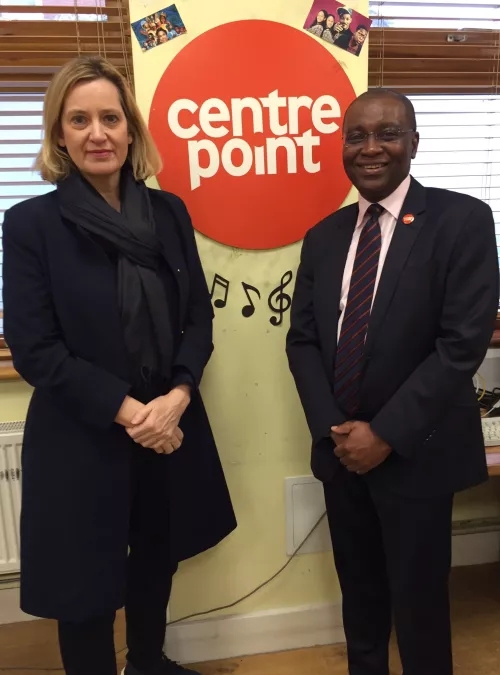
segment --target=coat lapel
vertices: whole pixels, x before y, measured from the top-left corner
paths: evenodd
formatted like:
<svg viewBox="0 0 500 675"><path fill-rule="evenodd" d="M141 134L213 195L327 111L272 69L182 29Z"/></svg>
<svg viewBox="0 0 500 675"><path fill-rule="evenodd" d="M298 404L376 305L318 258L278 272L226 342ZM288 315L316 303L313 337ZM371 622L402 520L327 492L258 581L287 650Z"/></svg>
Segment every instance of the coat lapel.
<svg viewBox="0 0 500 675"><path fill-rule="evenodd" d="M376 295L370 319L365 348L365 354L369 355L377 336L378 331L384 319L398 284L399 278L406 264L414 244L425 221L426 200L424 187L413 178L409 191L402 208L394 233L384 265ZM404 216L409 214L414 216L413 222L407 224L403 222Z"/></svg>
<svg viewBox="0 0 500 675"><path fill-rule="evenodd" d="M187 310L189 291L189 272L186 258L183 251L183 243L181 225L178 221L179 216L172 206L166 202L162 195L154 195L152 202L154 214L157 225L157 235L162 245L162 254L176 280L179 292L180 326L184 327ZM149 192L154 194L155 190Z"/></svg>

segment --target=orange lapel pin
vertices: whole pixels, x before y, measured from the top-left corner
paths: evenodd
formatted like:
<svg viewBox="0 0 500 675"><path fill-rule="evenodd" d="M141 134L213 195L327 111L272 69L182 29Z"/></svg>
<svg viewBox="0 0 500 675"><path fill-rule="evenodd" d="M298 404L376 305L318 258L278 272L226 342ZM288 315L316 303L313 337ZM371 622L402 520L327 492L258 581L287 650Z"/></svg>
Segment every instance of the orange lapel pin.
<svg viewBox="0 0 500 675"><path fill-rule="evenodd" d="M416 217L412 214L407 214L403 216L402 221L405 225L408 225L414 222L415 218Z"/></svg>

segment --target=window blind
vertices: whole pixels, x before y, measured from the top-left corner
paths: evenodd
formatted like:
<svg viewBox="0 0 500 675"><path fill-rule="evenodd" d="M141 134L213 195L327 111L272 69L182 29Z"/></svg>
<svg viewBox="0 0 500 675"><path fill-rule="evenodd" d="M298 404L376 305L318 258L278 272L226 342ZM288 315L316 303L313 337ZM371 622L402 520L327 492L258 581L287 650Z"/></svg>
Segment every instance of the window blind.
<svg viewBox="0 0 500 675"><path fill-rule="evenodd" d="M412 175L426 187L436 187L454 190L479 198L489 204L494 214L497 243L497 252L500 261L500 95L481 96L465 95L448 95L446 96L414 96L410 97L416 109L418 126L421 137L419 149L412 166Z"/></svg>
<svg viewBox="0 0 500 675"><path fill-rule="evenodd" d="M54 188L43 180L32 169L33 163L40 147L42 136L42 117L43 95L19 93L0 93L0 234L5 212L9 208L19 202L30 197L41 195ZM0 236L0 337L3 333L2 274L2 249Z"/></svg>
<svg viewBox="0 0 500 675"><path fill-rule="evenodd" d="M424 93L450 94L454 93L485 94L499 93L500 41L500 3L486 0L399 0L370 0L370 13L373 23L370 39L369 82L372 87L381 86L399 90L407 94Z"/></svg>
<svg viewBox="0 0 500 675"><path fill-rule="evenodd" d="M89 54L100 54L110 60L132 84L132 64L128 0L0 0L0 91L22 91L40 92L45 90L52 76L67 61L77 56Z"/></svg>

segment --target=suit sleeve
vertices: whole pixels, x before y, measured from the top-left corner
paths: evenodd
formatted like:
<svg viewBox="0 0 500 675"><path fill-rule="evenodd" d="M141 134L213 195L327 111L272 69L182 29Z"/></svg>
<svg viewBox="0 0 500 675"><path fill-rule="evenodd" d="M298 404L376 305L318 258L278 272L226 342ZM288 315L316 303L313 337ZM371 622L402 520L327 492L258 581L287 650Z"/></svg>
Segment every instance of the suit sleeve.
<svg viewBox="0 0 500 675"><path fill-rule="evenodd" d="M310 232L304 240L293 299L291 314L291 326L287 338L287 353L290 369L294 378L313 440L314 446L329 438L331 427L343 423L346 419L335 402L330 382L324 365L314 312L313 298L314 278L313 263L310 248Z"/></svg>
<svg viewBox="0 0 500 675"><path fill-rule="evenodd" d="M182 340L174 364L174 385L180 383L187 384L195 389L199 388L203 373L213 351L213 320L214 314L209 292L199 255L193 228L189 214L183 202L177 197L170 195L170 200L175 211L179 218L189 276L190 288L187 316L183 329Z"/></svg>
<svg viewBox="0 0 500 675"><path fill-rule="evenodd" d="M129 393L130 385L103 369L70 353L62 338L52 300L49 279L44 263L42 242L37 240L36 222L28 222L15 217L14 213L7 212L3 226L3 271L4 327L6 341L12 353L15 368L28 383L51 396L62 408L88 425L102 429L110 428L125 397Z"/></svg>
<svg viewBox="0 0 500 675"><path fill-rule="evenodd" d="M394 451L405 457L410 457L432 434L437 423L452 402L454 394L469 383L484 359L492 334L499 301L499 275L494 221L490 208L482 202L470 213L454 247L449 266L442 312L434 351L424 360L371 422L372 429L391 446Z"/></svg>

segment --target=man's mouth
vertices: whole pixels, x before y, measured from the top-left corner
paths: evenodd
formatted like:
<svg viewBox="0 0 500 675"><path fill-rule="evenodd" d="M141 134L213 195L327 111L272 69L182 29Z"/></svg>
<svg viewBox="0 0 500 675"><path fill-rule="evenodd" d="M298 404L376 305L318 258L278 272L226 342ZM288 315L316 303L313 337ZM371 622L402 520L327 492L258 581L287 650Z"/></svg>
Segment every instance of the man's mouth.
<svg viewBox="0 0 500 675"><path fill-rule="evenodd" d="M362 172L370 175L380 173L384 170L387 164L383 163L373 163L367 164L359 165Z"/></svg>

